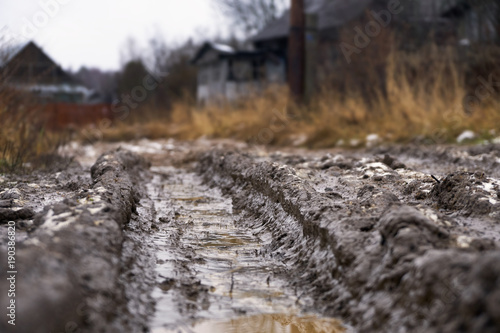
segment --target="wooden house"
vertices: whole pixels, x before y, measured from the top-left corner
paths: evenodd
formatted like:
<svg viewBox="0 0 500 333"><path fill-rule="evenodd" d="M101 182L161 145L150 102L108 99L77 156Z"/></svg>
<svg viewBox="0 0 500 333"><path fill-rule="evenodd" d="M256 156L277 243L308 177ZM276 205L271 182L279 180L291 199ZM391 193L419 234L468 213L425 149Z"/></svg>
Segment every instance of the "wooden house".
<svg viewBox="0 0 500 333"><path fill-rule="evenodd" d="M32 41L26 43L3 48L0 54L0 69L3 79L9 86L20 90L29 92L48 102L86 103L97 98L96 94L91 90L80 84L57 64L39 47Z"/></svg>
<svg viewBox="0 0 500 333"><path fill-rule="evenodd" d="M309 75L309 68L333 68L332 72L338 73L340 64L342 70L350 69L364 63L366 59L371 60L377 57L383 60L391 48L388 41L381 39L380 44L386 47L371 47L366 53L356 43L357 33L366 34L363 38L374 39L385 32L391 31L399 35L405 43L402 47L413 50L433 37L438 44L454 44L464 46L497 40L499 36L494 23L500 11L500 5L493 2L487 5L478 6L469 0L305 0L305 12L308 17L315 17L310 22L314 25L306 27L306 52L312 52L315 65L306 64L306 77L314 81L322 75L328 75L325 70L318 74ZM193 62L199 67L198 88L198 100L203 101L220 95L232 99L253 89L248 89L248 84L254 87L262 84L266 79L273 82L286 82L288 42L290 28L289 11L285 11L282 16L265 27L249 40L253 45L254 51L238 51L226 46L209 43L205 44L199 51ZM350 67L351 60L362 52L364 57L355 65ZM376 33L365 31L371 20ZM244 77L239 72L239 62L246 69ZM380 52L376 56L369 52Z"/></svg>
<svg viewBox="0 0 500 333"><path fill-rule="evenodd" d="M78 126L97 122L103 119L112 118L111 106L103 103L99 94L81 84L55 62L38 46L33 41L18 45L8 45L0 46L0 83L6 88L30 95L48 119L49 126L55 128L64 127L71 124Z"/></svg>
<svg viewBox="0 0 500 333"><path fill-rule="evenodd" d="M220 100L234 100L239 97L246 95L252 92L258 92L268 84L276 83L283 84L285 75L284 74L285 66L284 59L273 54L275 53L256 50L254 51L239 51L229 46L215 43L205 43L198 51L191 62L198 67L197 99L201 103L205 103Z"/></svg>

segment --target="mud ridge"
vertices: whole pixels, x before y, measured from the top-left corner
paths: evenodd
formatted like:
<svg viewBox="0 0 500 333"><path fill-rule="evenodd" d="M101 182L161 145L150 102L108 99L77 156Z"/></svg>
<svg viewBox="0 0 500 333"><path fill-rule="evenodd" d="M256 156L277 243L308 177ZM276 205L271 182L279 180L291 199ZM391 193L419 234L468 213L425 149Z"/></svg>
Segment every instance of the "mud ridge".
<svg viewBox="0 0 500 333"><path fill-rule="evenodd" d="M77 191L73 196L53 205L46 206L34 219L34 228L25 240L17 244L16 252L17 276L16 293L17 315L16 326L7 325L4 317L0 322L0 332L136 332L147 331L147 315L153 312L152 300L142 295L148 287L148 278L153 283L153 273L154 259L147 259L148 253L138 245L146 236L139 237L149 226L135 214L142 190L138 183L149 165L143 158L119 149L101 156L91 168L92 184ZM6 291L6 279L2 276L0 286ZM127 283L138 289L135 293L127 289ZM5 310L6 297L2 297L2 306ZM142 308L139 312L129 307ZM132 262L132 256L141 257Z"/></svg>
<svg viewBox="0 0 500 333"><path fill-rule="evenodd" d="M338 173L339 182L354 184L356 179L372 178L372 185L361 186L356 196L330 191L321 194L296 168L278 162L262 161L251 155L217 150L200 155L198 171L210 185L219 187L233 198L234 208L244 210L252 218L239 221L258 231L263 226L273 234L273 241L261 255L277 257L286 263L293 284L304 296L314 299L312 308L325 315L336 316L352 324L361 332L494 332L500 330L500 303L496 302L500 289L500 272L494 267L500 267L500 251L494 241L461 235L454 227L458 222L434 209L440 206L445 210L456 210L458 215L473 215L494 223L497 219L495 212L498 206L491 200L479 210L476 204L490 198L481 192L473 199L467 199L466 191L458 195L459 200L455 202L452 195L445 195L458 192L471 177L462 175L457 181L452 174L446 180L435 184L422 203L409 202L398 187L381 186L386 179L396 183L400 177L397 172L386 170L382 166L357 163L357 168L366 174L355 171L354 163L341 169L352 169L346 181L348 173ZM375 167L384 169L382 176L371 176L366 171Z"/></svg>

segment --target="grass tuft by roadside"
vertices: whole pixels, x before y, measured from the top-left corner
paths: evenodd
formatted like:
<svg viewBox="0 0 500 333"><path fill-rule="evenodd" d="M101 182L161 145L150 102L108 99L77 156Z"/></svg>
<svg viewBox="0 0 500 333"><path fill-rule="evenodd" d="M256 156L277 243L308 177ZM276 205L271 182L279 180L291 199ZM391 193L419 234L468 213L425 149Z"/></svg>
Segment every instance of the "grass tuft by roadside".
<svg viewBox="0 0 500 333"><path fill-rule="evenodd" d="M56 154L57 148L68 140L68 133L63 131L56 132L48 130L39 106L27 96L9 90L4 88L0 88L0 121L1 125L0 136L0 173L6 173L21 172L48 167L57 162Z"/></svg>

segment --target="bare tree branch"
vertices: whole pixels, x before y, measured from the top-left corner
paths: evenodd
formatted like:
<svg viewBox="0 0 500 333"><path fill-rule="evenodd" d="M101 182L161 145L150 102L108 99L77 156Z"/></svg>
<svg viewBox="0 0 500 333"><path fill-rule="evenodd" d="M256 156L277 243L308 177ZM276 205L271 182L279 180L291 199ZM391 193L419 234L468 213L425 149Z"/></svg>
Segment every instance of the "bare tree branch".
<svg viewBox="0 0 500 333"><path fill-rule="evenodd" d="M230 20L235 28L246 35L250 35L256 32L277 18L289 4L289 0L213 0L214 4L219 11Z"/></svg>

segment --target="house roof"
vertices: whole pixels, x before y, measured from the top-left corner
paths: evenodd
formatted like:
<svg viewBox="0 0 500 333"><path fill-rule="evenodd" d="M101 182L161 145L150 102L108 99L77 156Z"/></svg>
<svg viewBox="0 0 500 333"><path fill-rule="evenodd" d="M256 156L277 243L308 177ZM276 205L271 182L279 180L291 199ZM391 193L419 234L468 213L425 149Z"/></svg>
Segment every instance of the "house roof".
<svg viewBox="0 0 500 333"><path fill-rule="evenodd" d="M207 51L211 50L215 50L219 54L219 58L229 58L227 57L236 58L249 58L263 55L263 51L245 51L237 50L230 46L223 44L214 43L210 42L206 42L196 53L192 59L190 63L195 64L204 56Z"/></svg>
<svg viewBox="0 0 500 333"><path fill-rule="evenodd" d="M75 83L74 78L70 74L65 71L33 41L29 41L27 42L18 44L14 43L0 44L0 68L6 68L13 64L13 70L16 71L17 64L26 61L26 55L32 56L35 55L37 60L35 60L51 66L56 70L59 77L64 79L65 82Z"/></svg>
<svg viewBox="0 0 500 333"><path fill-rule="evenodd" d="M305 9L306 13L312 14L314 13L318 15L318 28L321 30L342 26L342 25L359 16L369 4L371 4L372 0L305 0ZM289 33L289 10L286 10L280 18L272 22L257 34L251 38L251 41L255 42L287 37Z"/></svg>
<svg viewBox="0 0 500 333"><path fill-rule="evenodd" d="M39 52L46 58L55 65L59 67L55 61L42 50L37 44L32 41L26 41L28 42L18 43L17 44L13 43L6 44L4 45L0 44L0 68L6 65L18 55L27 48L30 47L37 50Z"/></svg>
<svg viewBox="0 0 500 333"><path fill-rule="evenodd" d="M229 53L227 54L235 53L235 49L232 47L224 44L214 43L210 43L213 49L214 49L222 53Z"/></svg>
<svg viewBox="0 0 500 333"><path fill-rule="evenodd" d="M318 27L320 31L329 29L339 27L360 16L366 8L372 4L374 0L305 0L305 9L306 13L314 13L318 15ZM463 0L422 0L413 3L418 6L411 14L421 20L435 20L441 17L446 13L458 7L465 9L464 4L467 2ZM287 9L281 17L269 24L249 40L256 42L288 37L289 31L289 12ZM404 3L403 6L408 6Z"/></svg>
<svg viewBox="0 0 500 333"><path fill-rule="evenodd" d="M227 45L220 44L211 42L205 42L201 48L197 51L191 61L192 64L196 64L203 56L208 50L212 49L222 54L232 54L236 51L233 48Z"/></svg>
<svg viewBox="0 0 500 333"><path fill-rule="evenodd" d="M0 45L0 67L4 66L32 42L27 42L15 44L11 43L3 45Z"/></svg>
<svg viewBox="0 0 500 333"><path fill-rule="evenodd" d="M75 78L65 71L58 65L39 47L33 41L28 41L28 42L16 44L11 43L9 44L0 45L0 68L7 66L13 61L18 61L14 59L28 48L41 52L46 60L55 65L59 74L65 79L60 81L62 82L49 84L39 82L35 84L31 83L21 83L14 80L8 83L14 87L23 90L40 93L52 93L81 94L86 98L94 94L94 90L89 89L82 85L80 81L75 79Z"/></svg>

